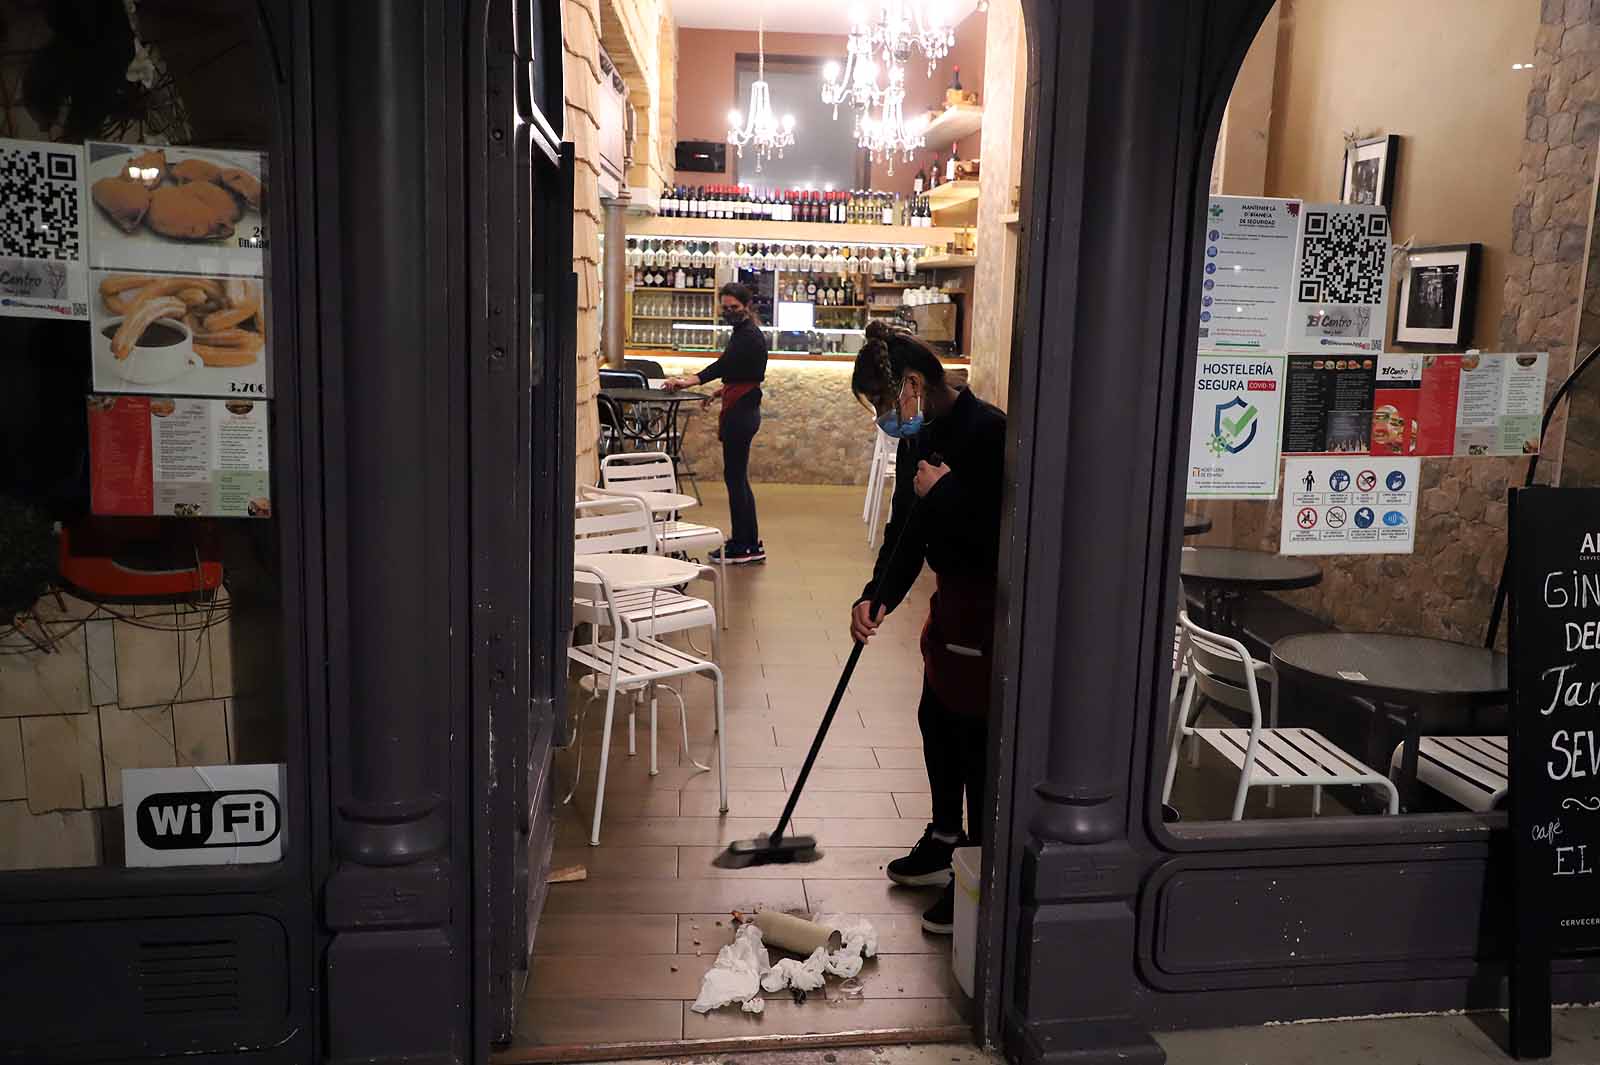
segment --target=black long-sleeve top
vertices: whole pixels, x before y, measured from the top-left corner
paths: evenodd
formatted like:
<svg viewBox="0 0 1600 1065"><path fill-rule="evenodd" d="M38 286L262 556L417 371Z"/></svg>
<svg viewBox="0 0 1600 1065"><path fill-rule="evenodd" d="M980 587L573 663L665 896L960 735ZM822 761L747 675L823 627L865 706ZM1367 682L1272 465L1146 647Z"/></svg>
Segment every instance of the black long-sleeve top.
<svg viewBox="0 0 1600 1065"><path fill-rule="evenodd" d="M950 411L928 423L918 435L897 445L895 486L891 514L872 576L858 601L870 600L877 591L879 603L889 612L899 605L914 583L925 561L936 574L994 579L997 572L1003 489L1006 415L963 388ZM938 453L950 470L922 500L917 500L914 485L918 462Z"/></svg>
<svg viewBox="0 0 1600 1065"><path fill-rule="evenodd" d="M696 375L702 384L722 378L727 384L758 383L764 379L768 359L769 347L765 334L752 318L748 315L735 326L721 356L714 362Z"/></svg>

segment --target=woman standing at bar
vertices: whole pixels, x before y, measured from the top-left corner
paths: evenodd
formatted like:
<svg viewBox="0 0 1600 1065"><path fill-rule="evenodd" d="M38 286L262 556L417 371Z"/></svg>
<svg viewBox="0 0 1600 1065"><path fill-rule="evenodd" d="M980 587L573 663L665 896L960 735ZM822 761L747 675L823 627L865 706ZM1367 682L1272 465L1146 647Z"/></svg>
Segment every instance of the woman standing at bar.
<svg viewBox="0 0 1600 1065"><path fill-rule="evenodd" d="M739 564L765 561L766 556L759 532L755 499L749 480L749 460L752 443L761 423L761 387L768 359L769 346L752 308L753 292L745 284L727 283L720 290L722 320L733 330L720 358L697 374L671 378L663 384L670 392L720 379L725 383L719 391L722 403L717 432L723 448L724 478L728 493L731 518L731 533L723 548L711 552L712 561Z"/></svg>
<svg viewBox="0 0 1600 1065"><path fill-rule="evenodd" d="M889 522L871 579L850 612L851 638L865 644L908 593L926 563L938 579L920 641L925 669L917 716L932 801L932 822L912 852L887 864L888 878L904 886L944 886L944 893L922 917L923 929L936 935L953 932L952 857L957 846L979 846L988 750L987 734L1004 468L1005 413L949 382L935 352L913 335L874 321L867 329L868 341L857 356L852 378L853 394L876 410L880 429L898 439L896 484Z"/></svg>

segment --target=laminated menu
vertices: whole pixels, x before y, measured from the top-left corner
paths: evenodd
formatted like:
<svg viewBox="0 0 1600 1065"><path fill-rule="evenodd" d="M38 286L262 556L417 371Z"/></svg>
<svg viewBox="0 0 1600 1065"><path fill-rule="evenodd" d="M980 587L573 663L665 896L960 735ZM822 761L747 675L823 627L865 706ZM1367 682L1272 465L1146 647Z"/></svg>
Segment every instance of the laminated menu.
<svg viewBox="0 0 1600 1065"><path fill-rule="evenodd" d="M86 147L89 187L87 308L90 319L95 391L214 396L270 396L271 364L267 330L265 157L259 153L89 142Z"/></svg>
<svg viewBox="0 0 1600 1065"><path fill-rule="evenodd" d="M88 396L91 476L91 510L97 515L201 517L271 517L268 403L263 401L96 395Z"/></svg>
<svg viewBox="0 0 1600 1065"><path fill-rule="evenodd" d="M71 320L88 318L84 217L84 151L82 146L0 138L0 316Z"/></svg>
<svg viewBox="0 0 1600 1065"><path fill-rule="evenodd" d="M1373 454L1471 457L1531 454L1538 450L1549 353L1473 354L1459 355L1385 355L1380 358L1373 404L1372 447Z"/></svg>
<svg viewBox="0 0 1600 1065"><path fill-rule="evenodd" d="M1292 355L1287 359L1283 446L1283 454L1364 454L1371 444L1374 385L1377 369L1376 356L1345 357Z"/></svg>

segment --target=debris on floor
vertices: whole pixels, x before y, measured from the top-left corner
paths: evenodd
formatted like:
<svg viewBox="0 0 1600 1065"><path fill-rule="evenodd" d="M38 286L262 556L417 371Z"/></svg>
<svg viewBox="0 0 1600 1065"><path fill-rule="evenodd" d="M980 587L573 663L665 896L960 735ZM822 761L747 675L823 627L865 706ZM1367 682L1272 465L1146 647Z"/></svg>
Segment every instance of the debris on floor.
<svg viewBox="0 0 1600 1065"><path fill-rule="evenodd" d="M800 1004L806 992L825 989L827 974L843 978L845 995L852 997L860 993L859 975L866 959L876 955L878 937L873 925L861 918L833 916L814 922L774 911L752 915L734 914L738 928L734 942L720 950L715 965L705 974L699 996L690 1009L703 1014L739 1002L744 1011L758 1014L765 1010L761 992L774 993L789 990ZM764 929L774 929L783 942L817 944L804 959L780 958L774 965L763 940Z"/></svg>
<svg viewBox="0 0 1600 1065"><path fill-rule="evenodd" d="M587 877L587 868L582 865L572 865L551 870L547 875L546 884L553 884L567 883L585 881Z"/></svg>

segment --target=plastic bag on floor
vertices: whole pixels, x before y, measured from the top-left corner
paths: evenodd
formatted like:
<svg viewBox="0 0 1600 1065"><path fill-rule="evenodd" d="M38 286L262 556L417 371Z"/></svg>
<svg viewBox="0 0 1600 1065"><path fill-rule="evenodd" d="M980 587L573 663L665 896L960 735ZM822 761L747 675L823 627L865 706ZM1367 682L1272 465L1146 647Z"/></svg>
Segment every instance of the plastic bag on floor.
<svg viewBox="0 0 1600 1065"><path fill-rule="evenodd" d="M824 949L818 948L804 963L790 958L781 959L762 977L761 986L766 992L773 993L790 988L807 992L822 988L825 981L824 975L828 962L828 956Z"/></svg>
<svg viewBox="0 0 1600 1065"><path fill-rule="evenodd" d="M720 949L715 965L705 974L699 995L690 1008L695 1012L704 1014L738 1001L745 1012L760 1014L765 1007L761 996L761 977L771 966L768 953L763 943L760 930L752 923L740 928L733 943Z"/></svg>

